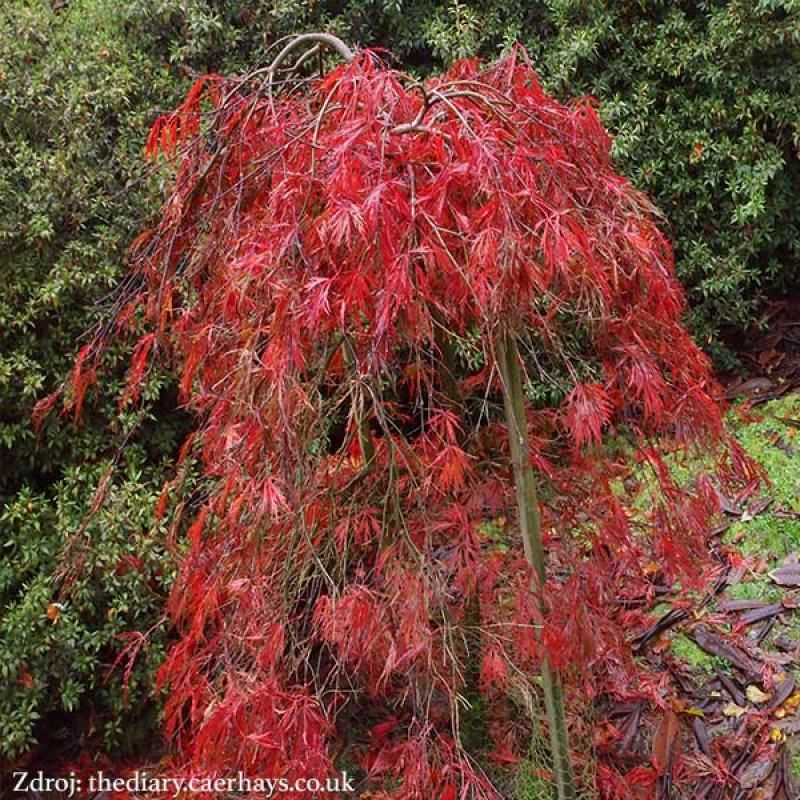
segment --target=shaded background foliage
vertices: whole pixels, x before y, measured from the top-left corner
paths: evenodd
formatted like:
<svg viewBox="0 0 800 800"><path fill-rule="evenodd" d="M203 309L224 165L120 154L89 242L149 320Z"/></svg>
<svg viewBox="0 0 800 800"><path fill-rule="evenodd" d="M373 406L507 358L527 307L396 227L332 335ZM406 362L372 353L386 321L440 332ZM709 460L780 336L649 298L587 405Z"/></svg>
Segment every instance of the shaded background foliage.
<svg viewBox="0 0 800 800"><path fill-rule="evenodd" d="M153 186L125 186L138 172L141 146L138 131L147 125L151 104L170 100L178 86L161 64L128 43L106 4L89 2L58 16L41 3L5 6L0 21L0 265L4 275L0 290L0 491L3 546L0 567L0 664L0 756L12 757L31 748L46 730L86 746L96 737L110 746L145 735L155 713L140 709L153 667L142 660L131 680L135 703L126 715L119 672L106 683L108 670L122 646L115 635L138 627L149 628L160 614L160 595L169 576L162 545L147 544L142 536L152 525L153 484L181 432L179 427L152 417L141 425L131 416L116 423L112 399L88 406L86 426L48 421L37 439L31 424L32 399L57 383L68 369L85 330L98 318L98 301L118 282L127 242L154 200ZM111 426L140 430L125 450L122 467L109 490L107 507L76 544L86 563L67 598L61 597L54 576L66 542L77 534L119 437ZM162 376L147 388L154 407L164 384ZM159 642L150 653L158 661Z"/></svg>
<svg viewBox="0 0 800 800"><path fill-rule="evenodd" d="M141 156L149 126L159 113L175 106L198 72L232 72L263 61L269 46L282 35L312 29L332 30L349 42L390 48L402 66L424 74L475 52L491 58L516 39L528 48L546 89L561 97L590 92L599 99L602 119L613 134L618 167L662 207L675 240L678 268L693 303L691 327L722 366L731 362L723 337L757 323L760 299L793 286L798 274L800 84L800 4L795 0L746 2L438 2L427 0L256 3L249 0L73 0L56 13L42 0L15 0L0 10L0 333L0 519L4 545L0 558L0 663L5 664L0 699L0 756L13 757L32 746L45 730L79 731L82 745L102 735L108 747L122 743L119 728L101 723L124 706L121 674L104 684L108 666L124 646L117 634L149 627L158 620L170 566L151 516L156 494L186 427L174 412L174 390L167 375L151 378L144 418L115 414L115 388L86 408L84 425L50 419L37 439L29 419L33 401L62 381L86 330L100 318L123 271L126 246L160 202L160 176L145 174ZM120 460L101 515L91 524L84 568L55 624L46 611L59 592L53 577L66 541L79 530L110 458ZM160 628L131 675L131 707L135 716L163 651L165 633ZM151 708L140 725L142 743L155 717ZM109 354L121 379L125 354ZM109 444L130 435L122 456Z"/></svg>

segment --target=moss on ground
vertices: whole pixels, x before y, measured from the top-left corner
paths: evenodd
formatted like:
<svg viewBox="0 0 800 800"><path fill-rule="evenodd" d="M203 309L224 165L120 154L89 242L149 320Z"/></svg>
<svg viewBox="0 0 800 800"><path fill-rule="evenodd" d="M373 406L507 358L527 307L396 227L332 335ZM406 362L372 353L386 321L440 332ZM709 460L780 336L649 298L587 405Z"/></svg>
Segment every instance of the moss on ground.
<svg viewBox="0 0 800 800"><path fill-rule="evenodd" d="M686 633L677 633L670 639L670 651L673 656L687 664L700 675L708 678L713 674L715 669L728 670L728 665L724 661L703 651Z"/></svg>
<svg viewBox="0 0 800 800"><path fill-rule="evenodd" d="M733 410L735 436L746 450L764 469L771 485L764 488L764 494L772 498L772 503L762 512L752 517L745 513L726 533L723 542L749 558L755 569L747 574L743 582L727 590L732 598L757 600L765 602L777 602L794 590L774 585L768 573L792 558L800 558L800 394L794 393L743 414ZM788 627L782 630L783 634L792 638L800 638L800 612L787 612Z"/></svg>

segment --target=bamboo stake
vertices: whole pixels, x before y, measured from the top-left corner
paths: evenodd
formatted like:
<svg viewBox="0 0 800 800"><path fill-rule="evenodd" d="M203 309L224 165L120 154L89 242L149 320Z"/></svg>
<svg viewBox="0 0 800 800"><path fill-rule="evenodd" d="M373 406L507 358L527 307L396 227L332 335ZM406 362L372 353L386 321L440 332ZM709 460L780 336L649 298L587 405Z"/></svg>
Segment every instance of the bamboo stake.
<svg viewBox="0 0 800 800"><path fill-rule="evenodd" d="M504 331L497 336L495 348L502 381L505 414L508 428L519 518L526 561L533 567L532 588L538 596L540 608L544 610L543 588L545 583L545 556L543 547L535 476L529 458L530 449L525 412L518 348L514 339ZM545 653L541 668L541 674L557 792L558 800L575 800L576 794L561 685L557 674L553 671Z"/></svg>

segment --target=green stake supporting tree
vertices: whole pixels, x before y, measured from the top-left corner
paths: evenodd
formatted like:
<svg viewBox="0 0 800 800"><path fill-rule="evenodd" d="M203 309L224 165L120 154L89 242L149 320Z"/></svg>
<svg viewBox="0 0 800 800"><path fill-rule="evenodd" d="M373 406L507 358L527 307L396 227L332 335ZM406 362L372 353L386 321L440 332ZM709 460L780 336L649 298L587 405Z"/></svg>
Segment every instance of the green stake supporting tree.
<svg viewBox="0 0 800 800"><path fill-rule="evenodd" d="M530 459L531 450L528 433L522 381L519 366L519 353L514 339L503 331L496 340L495 348L499 371L502 377L504 405L516 491L518 515L525 558L533 571L532 589L540 599L540 606L544 614L546 608L542 592L546 582L546 567L535 478ZM542 655L541 672L545 706L550 727L550 738L554 769L554 778L559 798L575 798L574 781L561 686L551 666L547 653Z"/></svg>
<svg viewBox="0 0 800 800"><path fill-rule="evenodd" d="M197 83L182 106L153 127L149 155L170 158L177 172L159 222L136 241L131 262L138 278L115 326L140 332L129 383L133 394L152 360L162 360L180 375L183 401L196 415L197 429L185 450L197 459L210 487L184 537L182 567L168 607L179 637L160 674L168 688L167 731L179 744L180 766L195 776L217 776L237 770L292 778L333 773L342 752L357 761L374 797L423 800L499 796L485 764L518 758L530 736L514 699L535 693L541 673L553 752L553 782L561 799L576 796L566 732L583 724L561 702L561 686L589 697L629 691L635 670L623 632L638 612L618 600L650 591L647 563L658 561L660 581L690 588L703 572L704 523L716 502L707 482L680 493L649 442L662 435L677 449L695 443L722 457L724 433L708 364L680 323L682 295L651 204L613 171L607 137L588 102L560 105L542 92L522 50L489 67L463 62L443 76L421 84L364 51L320 79L292 82L276 65L233 81L210 75ZM651 509L635 530L612 485L620 465L598 445L611 430L626 437L655 472ZM459 729L476 662L490 740L485 752L469 752ZM79 406L104 338L99 335L77 364L70 401ZM630 789L631 778L601 763L596 780L608 797ZM525 394L532 385L549 385L555 405L536 411ZM650 794L657 771L642 769L634 777Z"/></svg>

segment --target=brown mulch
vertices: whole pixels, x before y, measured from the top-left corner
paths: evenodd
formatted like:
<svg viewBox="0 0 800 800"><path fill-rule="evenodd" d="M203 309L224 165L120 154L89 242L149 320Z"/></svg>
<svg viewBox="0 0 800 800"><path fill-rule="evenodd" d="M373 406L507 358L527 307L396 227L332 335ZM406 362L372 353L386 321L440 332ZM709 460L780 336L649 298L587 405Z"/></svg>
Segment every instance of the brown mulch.
<svg viewBox="0 0 800 800"><path fill-rule="evenodd" d="M741 365L737 370L722 376L726 399L731 400L745 397L755 404L763 403L780 396L800 386L800 292L783 299L767 301L764 312L765 329L729 340L728 344L739 358Z"/></svg>
<svg viewBox="0 0 800 800"><path fill-rule="evenodd" d="M614 732L614 760L631 765L653 763L659 770L655 800L799 800L800 790L791 775L790 754L800 732L800 689L793 671L800 662L800 642L786 635L792 615L798 613L800 576L795 556L788 557L784 565L770 573L773 583L786 590L778 603L733 599L726 590L740 581L757 564L730 566L692 615L683 608L667 611L634 641L634 649L645 664L665 674L665 707L660 709L644 701L602 703L599 712L600 725ZM678 629L717 662L712 674L703 676L670 653L669 639Z"/></svg>

